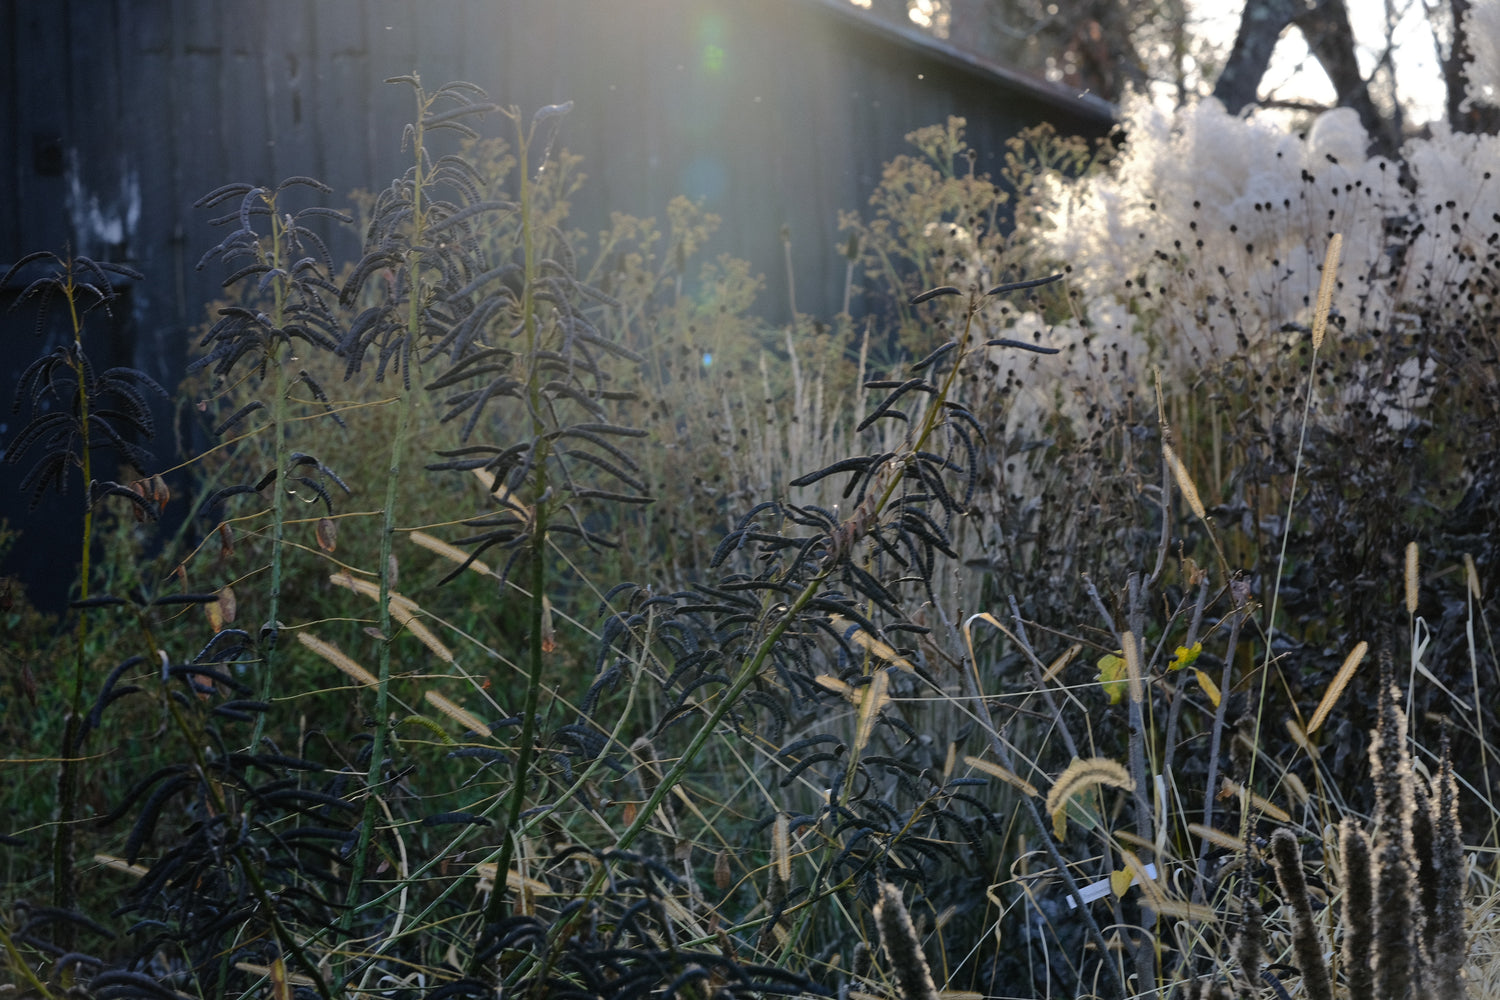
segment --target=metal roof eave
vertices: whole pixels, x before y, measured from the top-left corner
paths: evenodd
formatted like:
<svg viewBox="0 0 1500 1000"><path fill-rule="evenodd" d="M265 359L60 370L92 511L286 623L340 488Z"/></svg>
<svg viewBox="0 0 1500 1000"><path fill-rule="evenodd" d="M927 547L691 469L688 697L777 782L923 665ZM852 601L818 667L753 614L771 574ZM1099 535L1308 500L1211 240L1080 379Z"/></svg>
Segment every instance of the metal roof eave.
<svg viewBox="0 0 1500 1000"><path fill-rule="evenodd" d="M861 30L876 34L926 52L942 62L1010 89L1018 91L1033 99L1084 119L1095 121L1106 131L1118 122L1118 110L1115 105L1093 94L1073 92L1067 88L1013 70L951 45L914 27L910 28L864 12L853 6L849 0L802 0L823 8Z"/></svg>

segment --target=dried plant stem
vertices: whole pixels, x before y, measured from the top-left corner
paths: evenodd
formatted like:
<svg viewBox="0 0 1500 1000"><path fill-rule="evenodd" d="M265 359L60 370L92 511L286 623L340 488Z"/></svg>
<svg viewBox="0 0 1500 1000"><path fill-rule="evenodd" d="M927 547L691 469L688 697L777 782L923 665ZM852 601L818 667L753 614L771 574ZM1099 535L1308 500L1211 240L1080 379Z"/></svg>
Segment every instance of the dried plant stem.
<svg viewBox="0 0 1500 1000"><path fill-rule="evenodd" d="M1244 609L1236 608L1231 611L1230 633L1226 647L1220 683L1221 696L1215 710L1214 720L1210 735L1210 745L1204 789L1203 824L1205 828L1213 828L1213 818L1228 700L1237 645L1245 614ZM1208 851L1211 845L1207 838L1200 842L1193 900L1199 903L1206 902L1205 883L1207 877Z"/></svg>
<svg viewBox="0 0 1500 1000"><path fill-rule="evenodd" d="M405 881L353 907L355 915L377 909L389 899L402 893L448 861L475 832L467 830L455 837L409 873ZM518 837L554 813L598 777L599 772L608 768L608 754L601 754L575 776L573 783L546 805L533 811L517 831ZM427 927L434 913L443 908L452 895L471 886L464 879L449 879L423 909L412 915L407 922L410 928ZM634 718L632 711L639 689L639 685L629 685L626 702L612 731L607 734L606 746L619 745L622 731ZM357 979L379 961L385 949L396 942L398 936L392 934L380 945L366 951L360 965L347 975L346 981ZM489 818L506 800L495 798L478 814ZM499 860L496 852L486 861L493 862ZM504 876L497 863L497 879ZM847 887L842 884L829 891Z"/></svg>
<svg viewBox="0 0 1500 1000"><path fill-rule="evenodd" d="M1328 311L1336 281L1342 242L1342 234L1334 234L1326 253L1312 325L1312 342L1304 390L1304 404L1285 515L1281 528L1281 540L1271 598L1265 620L1265 650L1255 709L1255 720L1252 746L1259 749L1263 712L1273 658L1273 640L1281 585L1285 570L1287 551L1291 533L1297 490L1310 420L1312 398L1317 379L1317 359L1328 321ZM1245 784L1246 789L1253 788L1255 771L1259 758L1259 752L1252 752ZM1242 835L1246 832L1250 814L1247 809L1242 818Z"/></svg>
<svg viewBox="0 0 1500 1000"><path fill-rule="evenodd" d="M1168 776L1175 774L1173 766L1177 743L1177 735L1182 708L1186 700L1182 695L1191 671L1185 669L1180 671L1179 681L1173 697L1166 725L1161 773ZM1193 609L1193 616L1182 646L1191 649L1197 641L1204 613L1208 603L1209 577L1205 571L1199 585L1198 593Z"/></svg>

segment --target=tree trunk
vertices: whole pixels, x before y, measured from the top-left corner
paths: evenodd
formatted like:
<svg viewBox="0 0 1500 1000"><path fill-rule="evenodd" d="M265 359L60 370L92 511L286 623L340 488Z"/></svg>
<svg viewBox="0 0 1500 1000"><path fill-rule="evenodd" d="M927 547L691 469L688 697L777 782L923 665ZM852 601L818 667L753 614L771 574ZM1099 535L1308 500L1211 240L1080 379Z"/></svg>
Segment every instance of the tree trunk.
<svg viewBox="0 0 1500 1000"><path fill-rule="evenodd" d="M1464 24L1464 18L1471 6L1470 0L1450 0L1450 12L1453 28L1453 39L1446 57L1441 63L1447 91L1447 105L1448 119L1454 131L1483 134L1500 134L1500 109L1489 105L1471 105L1464 110L1467 78L1463 65L1472 59Z"/></svg>
<svg viewBox="0 0 1500 1000"><path fill-rule="evenodd" d="M1355 48L1355 40L1344 0L1324 0L1295 18L1294 22L1304 34L1310 50L1327 74L1335 89L1338 105L1354 109L1372 141L1373 152L1392 158L1398 151L1401 140L1399 118L1388 120L1376 109L1366 81L1360 71Z"/></svg>
<svg viewBox="0 0 1500 1000"><path fill-rule="evenodd" d="M1231 114L1237 115L1256 100L1260 83L1266 72L1273 52L1284 29L1307 9L1303 0L1246 0L1238 30L1228 59L1215 85L1213 96L1219 100Z"/></svg>

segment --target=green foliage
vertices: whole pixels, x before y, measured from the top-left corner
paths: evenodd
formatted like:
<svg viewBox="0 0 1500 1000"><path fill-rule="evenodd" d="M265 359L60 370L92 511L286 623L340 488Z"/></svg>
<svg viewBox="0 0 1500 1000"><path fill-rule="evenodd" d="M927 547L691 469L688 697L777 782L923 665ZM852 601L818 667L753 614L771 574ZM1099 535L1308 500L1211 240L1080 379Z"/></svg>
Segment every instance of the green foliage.
<svg viewBox="0 0 1500 1000"><path fill-rule="evenodd" d="M1031 212L1056 179L1098 169L1088 148L1041 131L1017 138L999 181L977 176L957 119L910 136L917 153L887 165L867 218L845 217L850 280L868 282L869 311L775 329L755 315L761 281L742 260L700 258L720 220L683 198L659 222L618 214L593 237L566 228L581 164L556 144L565 106L523 117L462 82L431 91L403 76L414 100L409 170L377 194L358 197L362 259L342 265L321 250L340 213L304 204L316 182L220 188L226 292L183 393L199 420L192 520L177 539L152 539L144 519L167 499L159 476L88 493L105 565L85 565L70 637L37 618L6 607L0 725L17 747L2 932L8 970L35 995L351 996L400 990L414 996L718 994L1007 995L1343 995L1358 982L1459 995L1466 963L1465 901L1493 866L1466 867L1460 830L1493 848L1491 774L1482 682L1494 667L1483 581L1494 555L1433 513L1428 486L1469 458L1433 418L1420 431L1349 404L1351 380L1373 390L1428 344L1333 328L1322 353L1289 330L1285 350L1253 347L1156 394L1122 375L1120 399L1062 382L1094 347L1056 349L1049 331L1086 320L1070 283L1020 273L1039 251L1012 234L1003 211ZM1404 718L1385 678L1378 712L1339 690L1367 685L1336 664L1389 620L1403 586L1412 596L1410 671ZM125 374L93 394L81 354L61 354L37 371L75 430L92 399L132 419L139 389ZM88 460L86 440L40 430L27 437L63 472ZM1478 362L1441 402L1482 412L1494 368ZM97 780L51 792L34 763L86 759ZM1390 544L1422 526L1427 572L1393 573ZM1341 446L1347 433L1411 438L1402 460ZM65 300L87 306L89 266L58 271ZM1455 752L1417 774L1440 714ZM1355 956L1312 968L1349 939L1375 941L1369 969ZM1168 289L1136 303L1144 319L1166 313ZM58 692L47 667L67 660L77 687ZM1100 364L1131 376L1128 358L1099 347ZM1314 905L1315 890L1378 906ZM21 905L52 888L58 906Z"/></svg>

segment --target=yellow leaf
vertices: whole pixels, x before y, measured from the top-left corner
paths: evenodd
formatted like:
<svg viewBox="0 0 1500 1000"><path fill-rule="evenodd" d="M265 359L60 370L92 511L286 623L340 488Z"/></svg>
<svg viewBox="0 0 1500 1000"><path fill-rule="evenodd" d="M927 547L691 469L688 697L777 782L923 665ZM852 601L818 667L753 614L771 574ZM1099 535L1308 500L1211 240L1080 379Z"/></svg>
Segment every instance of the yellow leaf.
<svg viewBox="0 0 1500 1000"><path fill-rule="evenodd" d="M1195 668L1195 675L1200 685L1215 708L1220 705L1221 693L1215 682L1203 670Z"/></svg>
<svg viewBox="0 0 1500 1000"><path fill-rule="evenodd" d="M287 972L283 958L279 955L272 959L269 969L269 978L272 989L272 997L276 1000L292 1000L293 991L288 980Z"/></svg>
<svg viewBox="0 0 1500 1000"><path fill-rule="evenodd" d="M1202 651L1202 642L1195 642L1191 648L1182 646L1177 647L1169 664L1169 669L1174 671L1179 670L1194 663Z"/></svg>
<svg viewBox="0 0 1500 1000"><path fill-rule="evenodd" d="M1122 898L1130 887L1134 880L1134 875L1128 867L1117 871L1113 871L1110 876L1110 882L1111 890L1117 898Z"/></svg>
<svg viewBox="0 0 1500 1000"><path fill-rule="evenodd" d="M1099 674L1097 678L1112 704L1118 704L1124 695L1128 682L1128 674L1127 665L1121 653L1105 655L1098 660Z"/></svg>

